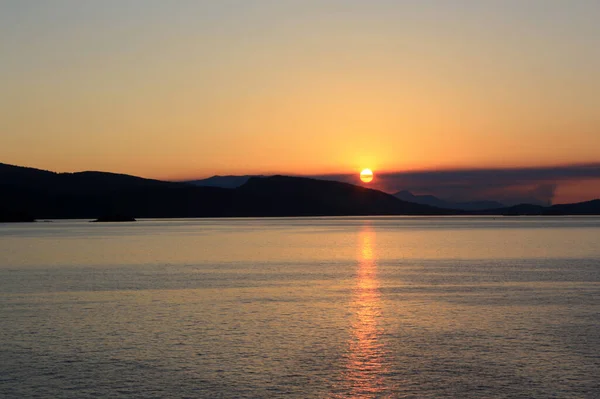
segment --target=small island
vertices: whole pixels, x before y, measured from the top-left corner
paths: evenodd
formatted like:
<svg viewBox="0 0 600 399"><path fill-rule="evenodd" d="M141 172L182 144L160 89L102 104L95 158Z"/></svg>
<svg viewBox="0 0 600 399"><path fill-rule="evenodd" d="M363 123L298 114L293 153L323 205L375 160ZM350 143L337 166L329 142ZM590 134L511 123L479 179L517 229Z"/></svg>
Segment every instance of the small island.
<svg viewBox="0 0 600 399"><path fill-rule="evenodd" d="M95 220L91 221L92 222L96 223L117 222L136 222L136 219L130 216L128 216L120 214L113 214L109 215L104 215Z"/></svg>

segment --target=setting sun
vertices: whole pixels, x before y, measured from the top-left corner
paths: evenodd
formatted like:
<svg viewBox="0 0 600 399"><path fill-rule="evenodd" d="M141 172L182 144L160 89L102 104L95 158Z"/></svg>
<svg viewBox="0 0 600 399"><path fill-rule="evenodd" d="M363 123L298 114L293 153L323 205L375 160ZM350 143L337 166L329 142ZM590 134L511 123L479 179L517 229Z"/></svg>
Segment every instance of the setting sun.
<svg viewBox="0 0 600 399"><path fill-rule="evenodd" d="M362 170L360 174L360 178L362 182L367 183L371 182L373 179L373 173L369 168Z"/></svg>

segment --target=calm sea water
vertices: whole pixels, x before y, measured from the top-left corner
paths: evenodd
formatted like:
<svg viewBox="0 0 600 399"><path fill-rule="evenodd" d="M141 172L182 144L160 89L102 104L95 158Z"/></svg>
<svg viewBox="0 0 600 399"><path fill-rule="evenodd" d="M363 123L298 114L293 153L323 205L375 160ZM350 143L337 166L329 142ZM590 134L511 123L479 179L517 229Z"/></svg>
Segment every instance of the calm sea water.
<svg viewBox="0 0 600 399"><path fill-rule="evenodd" d="M22 225L0 225L0 397L86 398L90 397L293 398L600 398L600 218L421 218L384 217L380 218L311 218L142 221L130 224L94 224L81 221L61 221Z"/></svg>

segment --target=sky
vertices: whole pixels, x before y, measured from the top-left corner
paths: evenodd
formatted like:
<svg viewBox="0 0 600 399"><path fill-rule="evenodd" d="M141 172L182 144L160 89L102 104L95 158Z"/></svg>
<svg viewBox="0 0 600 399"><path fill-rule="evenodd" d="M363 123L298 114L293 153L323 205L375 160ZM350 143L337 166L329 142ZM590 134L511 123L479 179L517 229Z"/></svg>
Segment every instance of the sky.
<svg viewBox="0 0 600 399"><path fill-rule="evenodd" d="M498 171L574 168L600 164L600 1L594 0L368 0L181 0L169 2L161 0L0 0L0 162L59 171L99 170L176 180L231 174L357 175L362 168L370 167L378 176L485 170ZM544 176L526 180L531 191L552 185L551 201L584 200L600 196L600 174L582 177ZM409 186L424 194L432 190L419 182Z"/></svg>

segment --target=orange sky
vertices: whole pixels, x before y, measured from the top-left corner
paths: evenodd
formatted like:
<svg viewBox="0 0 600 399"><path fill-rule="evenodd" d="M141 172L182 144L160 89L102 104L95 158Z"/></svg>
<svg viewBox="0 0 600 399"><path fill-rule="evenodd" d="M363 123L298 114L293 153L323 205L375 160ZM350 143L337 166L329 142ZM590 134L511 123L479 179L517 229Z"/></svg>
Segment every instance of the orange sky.
<svg viewBox="0 0 600 399"><path fill-rule="evenodd" d="M538 166L600 161L600 78L600 41L600 3L550 0L480 2L428 0L420 2L358 1L287 1L205 2L119 1L85 2L62 0L58 2L11 2L0 5L2 67L0 71L0 162L60 171L103 170L164 179L200 178L216 174L298 174L355 173L368 166L376 172L464 167Z"/></svg>

